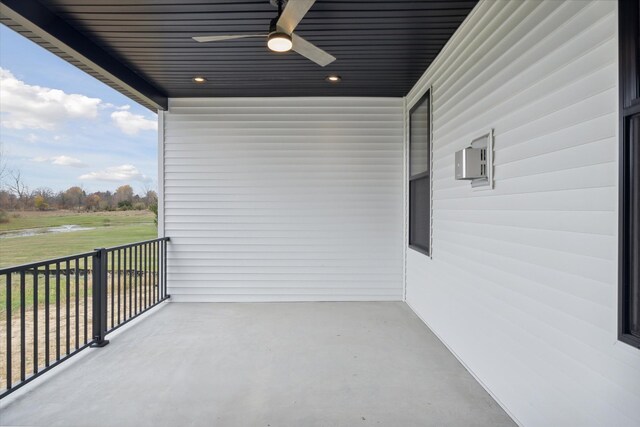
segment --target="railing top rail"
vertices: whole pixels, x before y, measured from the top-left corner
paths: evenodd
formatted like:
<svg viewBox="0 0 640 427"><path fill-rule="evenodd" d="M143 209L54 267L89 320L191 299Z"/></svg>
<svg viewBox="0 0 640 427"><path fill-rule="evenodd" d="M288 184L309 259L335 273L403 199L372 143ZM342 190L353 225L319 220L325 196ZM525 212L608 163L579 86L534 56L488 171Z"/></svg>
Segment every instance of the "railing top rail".
<svg viewBox="0 0 640 427"><path fill-rule="evenodd" d="M168 241L171 239L168 237L163 237L159 238L147 240L132 243L106 248L105 247L106 251L111 251L123 249L139 245L144 244L162 241Z"/></svg>
<svg viewBox="0 0 640 427"><path fill-rule="evenodd" d="M13 273L15 272L37 268L44 266L68 261L95 255L97 251L95 250L88 252L82 253L56 258L8 267L0 268L0 275ZM170 237L164 237L160 238L152 239L113 247L105 248L108 251L123 249L149 243L160 241L169 241Z"/></svg>
<svg viewBox="0 0 640 427"><path fill-rule="evenodd" d="M32 269L52 264L63 262L70 260L74 260L80 258L89 257L94 255L95 251L88 252L82 253L51 259L13 266L10 267L0 268L0 275L12 273L18 271Z"/></svg>

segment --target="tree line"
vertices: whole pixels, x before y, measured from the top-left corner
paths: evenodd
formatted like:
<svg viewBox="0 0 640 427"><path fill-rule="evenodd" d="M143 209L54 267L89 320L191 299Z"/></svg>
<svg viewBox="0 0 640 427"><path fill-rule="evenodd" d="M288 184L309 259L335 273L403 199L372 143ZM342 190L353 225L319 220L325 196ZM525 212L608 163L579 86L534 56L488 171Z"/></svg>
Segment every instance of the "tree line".
<svg viewBox="0 0 640 427"><path fill-rule="evenodd" d="M157 209L157 192L145 188L141 194L135 194L133 188L129 185L121 185L113 191L100 191L88 193L81 187L73 186L63 191L56 192L49 188L41 187L30 191L19 178L0 189L0 210L38 210L43 211L61 209L84 211L142 210L148 209L152 210Z"/></svg>
<svg viewBox="0 0 640 427"><path fill-rule="evenodd" d="M20 170L12 170L8 168L2 142L0 140L0 222L5 216L3 211L24 210L38 210L42 211L64 209L82 211L144 210L148 209L157 214L158 197L156 192L145 187L140 194L135 194L133 188L129 185L121 185L113 191L100 191L88 193L80 186L74 186L62 191L55 191L46 187L42 187L32 190L27 186Z"/></svg>

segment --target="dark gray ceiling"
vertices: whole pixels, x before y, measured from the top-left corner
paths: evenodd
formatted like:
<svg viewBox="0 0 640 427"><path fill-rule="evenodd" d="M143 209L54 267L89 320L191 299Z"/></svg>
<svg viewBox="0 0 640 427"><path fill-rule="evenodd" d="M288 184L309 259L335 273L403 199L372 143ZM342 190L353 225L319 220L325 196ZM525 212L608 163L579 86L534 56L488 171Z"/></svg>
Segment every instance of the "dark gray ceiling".
<svg viewBox="0 0 640 427"><path fill-rule="evenodd" d="M406 1L318 0L296 29L296 33L335 56L338 60L323 68L294 53L276 54L267 50L264 39L258 38L200 44L190 38L196 35L267 33L270 20L276 16L276 9L266 0L39 0L43 5L114 59L130 69L156 89L159 94L171 97L317 96L404 96L414 84L475 5L476 1L440 0ZM5 19L6 23L69 60L70 58L26 30ZM339 74L344 80L335 86L323 79L330 73ZM191 80L194 75L205 75L209 81L203 85L195 85Z"/></svg>

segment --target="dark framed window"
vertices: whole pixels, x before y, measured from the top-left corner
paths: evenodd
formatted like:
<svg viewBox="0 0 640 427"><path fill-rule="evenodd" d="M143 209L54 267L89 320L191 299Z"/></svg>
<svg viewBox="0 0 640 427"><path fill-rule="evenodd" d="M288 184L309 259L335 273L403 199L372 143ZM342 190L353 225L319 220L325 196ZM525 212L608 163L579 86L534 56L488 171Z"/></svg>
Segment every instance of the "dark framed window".
<svg viewBox="0 0 640 427"><path fill-rule="evenodd" d="M619 339L640 349L640 74L640 0L619 0L619 50L620 90L620 151L619 241Z"/></svg>
<svg viewBox="0 0 640 427"><path fill-rule="evenodd" d="M409 247L419 251L427 255L431 255L431 113L430 90L410 109L409 120Z"/></svg>

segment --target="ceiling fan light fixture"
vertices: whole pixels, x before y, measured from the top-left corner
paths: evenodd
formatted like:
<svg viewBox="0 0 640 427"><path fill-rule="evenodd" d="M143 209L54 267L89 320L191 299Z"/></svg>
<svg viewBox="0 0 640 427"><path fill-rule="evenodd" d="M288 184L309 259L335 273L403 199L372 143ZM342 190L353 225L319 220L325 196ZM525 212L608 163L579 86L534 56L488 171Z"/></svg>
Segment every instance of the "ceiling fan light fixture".
<svg viewBox="0 0 640 427"><path fill-rule="evenodd" d="M322 67L334 62L336 58L312 43L299 36L295 32L297 26L317 0L271 0L271 4L278 8L278 14L270 21L268 33L264 34L242 34L210 35L192 36L193 40L200 43L213 42L219 42L257 37L267 37L267 48L273 52L285 52L292 51Z"/></svg>
<svg viewBox="0 0 640 427"><path fill-rule="evenodd" d="M268 37L267 45L270 50L276 52L289 52L292 48L292 39L290 35L280 32L272 32Z"/></svg>

